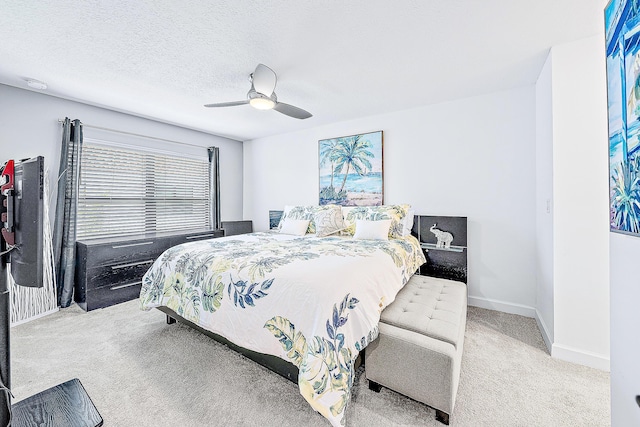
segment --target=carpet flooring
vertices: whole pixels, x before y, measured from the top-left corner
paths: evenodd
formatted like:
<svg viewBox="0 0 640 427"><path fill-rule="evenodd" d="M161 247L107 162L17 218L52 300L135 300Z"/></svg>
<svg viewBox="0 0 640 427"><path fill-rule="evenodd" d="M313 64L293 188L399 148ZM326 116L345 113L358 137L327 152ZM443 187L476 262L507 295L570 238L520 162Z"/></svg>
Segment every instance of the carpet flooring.
<svg viewBox="0 0 640 427"><path fill-rule="evenodd" d="M207 337L181 324L167 325L164 314L156 310L145 312L139 311L137 300L87 313L75 306L11 329L12 388L15 402L69 379L79 378L104 419L106 427L172 426L329 426L328 421L313 411L300 394L296 385ZM455 409L451 417L451 426L610 426L609 373L550 358L533 319L473 307L469 307L460 382ZM442 426L435 419L431 408L384 388L379 394L369 390L364 374L360 369L355 381L351 402L347 410L348 426Z"/></svg>

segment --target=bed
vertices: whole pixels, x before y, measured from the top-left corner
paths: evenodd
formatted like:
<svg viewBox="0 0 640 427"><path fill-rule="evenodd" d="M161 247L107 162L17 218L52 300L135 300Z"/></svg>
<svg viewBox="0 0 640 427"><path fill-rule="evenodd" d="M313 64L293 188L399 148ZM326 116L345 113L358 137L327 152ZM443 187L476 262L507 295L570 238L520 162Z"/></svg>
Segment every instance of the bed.
<svg viewBox="0 0 640 427"><path fill-rule="evenodd" d="M358 355L378 334L378 323L381 311L394 300L398 292L425 260L417 238L410 235L384 240L357 240L350 237L318 237L314 235L296 236L268 231L188 243L171 248L158 258L144 277L140 296L141 308L148 310L156 307L177 315L205 330L209 331L248 351L277 357L297 367L300 392L313 408L324 416L335 426L342 425L354 377L354 363Z"/></svg>

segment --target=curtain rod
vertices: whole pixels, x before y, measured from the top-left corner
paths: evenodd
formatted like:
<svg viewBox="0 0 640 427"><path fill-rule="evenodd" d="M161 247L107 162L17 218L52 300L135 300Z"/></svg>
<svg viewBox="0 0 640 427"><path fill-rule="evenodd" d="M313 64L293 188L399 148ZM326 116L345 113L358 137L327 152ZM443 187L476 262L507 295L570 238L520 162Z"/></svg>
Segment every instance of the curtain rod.
<svg viewBox="0 0 640 427"><path fill-rule="evenodd" d="M124 131L92 125L81 122L84 127L107 131L127 135L145 138L155 140L178 144L183 145L191 146L201 148L206 150L209 147L204 147L200 145L188 143L156 137L145 135ZM58 119L58 123L62 124L65 121L62 119Z"/></svg>

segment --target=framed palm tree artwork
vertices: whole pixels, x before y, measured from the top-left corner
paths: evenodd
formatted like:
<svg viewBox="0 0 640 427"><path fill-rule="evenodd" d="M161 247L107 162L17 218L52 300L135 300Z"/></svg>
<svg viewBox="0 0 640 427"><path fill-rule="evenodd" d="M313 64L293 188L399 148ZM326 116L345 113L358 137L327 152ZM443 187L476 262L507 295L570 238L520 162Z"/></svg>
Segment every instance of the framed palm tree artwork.
<svg viewBox="0 0 640 427"><path fill-rule="evenodd" d="M319 205L334 204L345 206L372 206L383 205L383 131L319 140L319 201Z"/></svg>
<svg viewBox="0 0 640 427"><path fill-rule="evenodd" d="M605 9L606 58L608 103L610 211L610 231L640 236L640 0L610 0Z"/></svg>

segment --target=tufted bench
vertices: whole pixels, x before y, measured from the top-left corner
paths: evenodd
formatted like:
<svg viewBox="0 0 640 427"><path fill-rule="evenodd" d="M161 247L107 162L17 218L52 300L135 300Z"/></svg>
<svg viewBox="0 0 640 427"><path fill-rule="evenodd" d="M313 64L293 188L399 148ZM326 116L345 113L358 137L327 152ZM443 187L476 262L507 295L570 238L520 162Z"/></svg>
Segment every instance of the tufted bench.
<svg viewBox="0 0 640 427"><path fill-rule="evenodd" d="M459 381L467 311L467 288L465 283L418 275L414 275L397 295L396 300L382 312L379 327L379 337L366 347L365 354L365 370L370 389L378 392L382 385L436 409L436 418L445 424L449 425L449 417L453 410Z"/></svg>

